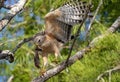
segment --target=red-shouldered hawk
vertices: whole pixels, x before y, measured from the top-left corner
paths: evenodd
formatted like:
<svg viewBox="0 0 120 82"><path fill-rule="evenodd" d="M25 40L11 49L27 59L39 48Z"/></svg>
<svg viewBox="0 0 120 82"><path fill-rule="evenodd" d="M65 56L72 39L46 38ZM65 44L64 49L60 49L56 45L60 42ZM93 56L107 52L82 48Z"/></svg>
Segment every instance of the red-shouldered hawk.
<svg viewBox="0 0 120 82"><path fill-rule="evenodd" d="M71 32L73 28L74 25L79 24L82 22L85 17L87 12L90 12L90 5L85 2L83 2L79 0L74 0L76 1L72 0L74 1L70 1L66 3L62 6L55 10L48 13L45 17L45 28L44 32L41 33L34 37L34 42L36 46L36 54L34 58L35 64L35 66L39 68L39 52L38 54L39 50L41 53L40 53L43 59L44 65L45 67L48 63L48 54L50 53L54 53L57 60L58 55L59 57L60 55L60 50L61 50L63 45L69 41L71 37Z"/></svg>

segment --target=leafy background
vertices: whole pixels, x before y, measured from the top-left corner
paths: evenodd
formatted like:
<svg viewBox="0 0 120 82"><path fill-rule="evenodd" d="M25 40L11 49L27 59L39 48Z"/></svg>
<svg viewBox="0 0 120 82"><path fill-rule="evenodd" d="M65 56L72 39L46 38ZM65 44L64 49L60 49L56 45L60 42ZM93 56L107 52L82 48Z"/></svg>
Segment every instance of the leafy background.
<svg viewBox="0 0 120 82"><path fill-rule="evenodd" d="M116 33L108 35L108 36L99 41L96 45L96 46L90 53L86 54L82 60L78 60L75 64L68 68L68 72L64 71L50 79L46 82L94 82L99 74L111 68L120 63L120 49L120 39L119 35L120 37L119 29ZM51 8L57 8L65 2L68 0L60 1L62 0L45 0L47 1L41 0L28 0L28 2L26 5L24 10L16 16L14 18L7 27L1 32L0 33L0 49L6 49L13 50L17 43L24 38L26 38L33 35L38 32L42 30L44 30L44 18L45 14L49 12ZM0 82L6 82L8 78L12 75L14 75L14 77L13 82L29 82L34 78L39 75L40 75L39 71L41 69L37 69L34 65L33 57L34 55L34 46L32 42L29 42L23 46L17 51L15 55L15 59L14 63L8 63L7 61L1 60L0 61ZM86 46L87 46L90 41L101 34L105 34L104 33L116 19L120 14L120 0L103 0L103 4L96 18L88 37L85 41L83 39L79 38L78 38L72 53L73 56L78 50L80 50ZM118 72L112 74L112 82L120 82L120 73ZM94 12L98 5L100 0L92 0L93 6L92 11ZM68 49L66 49L61 52L64 59L64 61L67 57ZM1 9L0 12L0 18L1 18L6 14L7 10L5 9ZM5 4L13 4L17 2L17 0L9 0L5 2L7 3ZM108 82L108 76L104 77L105 81L106 82ZM49 61L52 61L54 57L52 57L54 56L50 57ZM83 0L88 2L90 1L88 0Z"/></svg>

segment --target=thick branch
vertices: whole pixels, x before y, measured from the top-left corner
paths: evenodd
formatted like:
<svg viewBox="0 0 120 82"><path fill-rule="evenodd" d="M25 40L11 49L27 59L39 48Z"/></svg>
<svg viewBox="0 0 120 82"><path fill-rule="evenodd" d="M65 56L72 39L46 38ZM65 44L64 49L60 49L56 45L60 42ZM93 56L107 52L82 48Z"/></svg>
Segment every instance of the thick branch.
<svg viewBox="0 0 120 82"><path fill-rule="evenodd" d="M61 63L56 67L47 71L41 76L38 77L33 80L33 82L43 82L57 74L64 70L67 66L66 63L66 61L64 61ZM75 54L74 56L70 57L67 63L68 65L68 67L76 62L76 60L81 59L82 58L84 53L85 53L87 49L84 49L80 51Z"/></svg>
<svg viewBox="0 0 120 82"><path fill-rule="evenodd" d="M0 52L0 60L3 59L7 59L11 64L14 60L14 55L17 50L24 44L32 40L34 38L32 37L28 37L30 38L26 38L24 39L16 45L16 46L11 53L9 50L4 50Z"/></svg>
<svg viewBox="0 0 120 82"><path fill-rule="evenodd" d="M40 35L41 33L42 32L43 32L42 30L41 32L35 34L35 35L28 38L25 38L19 42L16 46L12 51L11 53L9 50L4 50L5 53L4 54L2 53L3 51L0 52L0 60L3 59L7 59L11 64L14 60L14 55L17 50L24 44L28 42L33 40L34 38L35 37Z"/></svg>
<svg viewBox="0 0 120 82"><path fill-rule="evenodd" d="M11 53L9 50L6 50L0 51L0 60L3 59L4 59L8 60L11 64L14 60L14 55L17 50L24 44L32 40L34 38L32 37L28 37L30 38L26 38L24 39L16 45L16 46Z"/></svg>
<svg viewBox="0 0 120 82"><path fill-rule="evenodd" d="M89 45L92 46L94 46L95 42L96 42L100 39L105 37L107 34L115 32L120 26L120 15L116 20L106 32L106 33L97 37L93 39Z"/></svg>
<svg viewBox="0 0 120 82"><path fill-rule="evenodd" d="M13 53L8 50L4 50L0 51L0 60L3 59L5 59L9 61L10 63L14 61Z"/></svg>
<svg viewBox="0 0 120 82"><path fill-rule="evenodd" d="M19 0L18 3L15 4L11 6L11 7L9 11L5 17L0 20L0 30L1 32L3 28L4 29L6 25L10 22L13 17L23 9L25 4L27 1L28 0Z"/></svg>
<svg viewBox="0 0 120 82"><path fill-rule="evenodd" d="M61 63L57 66L56 67L49 70L44 73L43 75L36 78L31 82L43 82L47 80L57 74L64 70L67 66L66 65L64 60L62 63ZM80 51L75 54L74 56L70 57L70 59L68 61L68 67L75 63L77 60L83 58L83 55L89 51L91 47L92 48L95 46L90 44L93 44L93 43L99 41L97 40L101 38L94 38L96 39L92 39L94 40L90 43L89 47L87 47ZM118 17L118 18L108 30L107 32L113 32L111 33L115 32L118 27L120 27L120 23L119 20L120 22L120 17ZM114 29L115 30L110 30L110 29ZM101 36L103 36L102 34ZM116 24L118 25L115 25Z"/></svg>
<svg viewBox="0 0 120 82"><path fill-rule="evenodd" d="M8 5L3 5L3 8L7 9L11 9L13 7Z"/></svg>
<svg viewBox="0 0 120 82"><path fill-rule="evenodd" d="M120 28L120 15L117 19L107 31L110 32L115 32L118 28L119 26Z"/></svg>

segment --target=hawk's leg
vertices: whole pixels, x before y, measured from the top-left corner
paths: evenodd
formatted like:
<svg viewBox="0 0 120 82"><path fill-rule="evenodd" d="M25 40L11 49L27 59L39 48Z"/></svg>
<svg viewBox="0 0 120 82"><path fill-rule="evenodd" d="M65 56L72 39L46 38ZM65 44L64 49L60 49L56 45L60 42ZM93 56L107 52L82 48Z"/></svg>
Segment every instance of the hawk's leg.
<svg viewBox="0 0 120 82"><path fill-rule="evenodd" d="M42 56L43 60L43 67L47 67L48 65L48 55L45 54Z"/></svg>
<svg viewBox="0 0 120 82"><path fill-rule="evenodd" d="M40 71L40 74L43 74L45 71L46 73L46 71L48 67L48 55L44 53L43 55L42 53L43 65Z"/></svg>
<svg viewBox="0 0 120 82"><path fill-rule="evenodd" d="M55 57L54 61L51 62L54 62L56 65L59 61L59 59L62 60L63 59L60 53L60 51L58 47L56 45L55 47Z"/></svg>

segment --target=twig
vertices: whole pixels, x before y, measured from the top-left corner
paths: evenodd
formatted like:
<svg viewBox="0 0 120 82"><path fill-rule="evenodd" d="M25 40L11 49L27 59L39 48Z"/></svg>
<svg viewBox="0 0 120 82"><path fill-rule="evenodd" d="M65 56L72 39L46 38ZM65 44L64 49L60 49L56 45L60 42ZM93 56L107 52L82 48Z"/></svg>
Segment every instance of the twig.
<svg viewBox="0 0 120 82"><path fill-rule="evenodd" d="M41 33L44 31L41 31L37 33L30 37L26 38L25 38L19 42L13 50L12 53L14 53L24 44L28 42L33 40L34 38L35 37L41 35Z"/></svg>
<svg viewBox="0 0 120 82"><path fill-rule="evenodd" d="M67 64L67 63L71 55L73 48L74 45L80 32L80 30L83 24L87 18L88 14L88 10L87 11L84 18L79 27L76 34L72 44L69 51L68 56L66 60L66 66ZM90 9L90 5L89 8L88 9Z"/></svg>
<svg viewBox="0 0 120 82"><path fill-rule="evenodd" d="M110 69L104 72L97 77L96 82L100 80L102 80L103 77L107 75L109 76L109 82L111 82L111 73L116 71L120 70L120 65L117 66L112 69Z"/></svg>
<svg viewBox="0 0 120 82"><path fill-rule="evenodd" d="M7 81L8 82L12 82L14 78L14 75L11 75Z"/></svg>
<svg viewBox="0 0 120 82"><path fill-rule="evenodd" d="M67 66L66 65L65 61L64 61L58 65L54 68L50 69L47 71L42 75L35 78L32 82L45 82L45 81L59 73L65 69L66 69ZM102 39L100 38L95 38L95 41L93 38L93 40L89 45L89 47L87 47L76 53L74 56L70 57L70 59L68 61L68 67L75 63L78 59L82 59L85 53L86 53L90 50L88 49L94 48L95 45L92 45L99 40L97 39ZM110 33L112 33L116 31L120 26L120 22L118 21L120 21L120 17L118 17L118 18L113 24L107 31L106 33L112 32ZM100 35L104 37L104 33L103 35ZM118 25L115 25L116 24ZM111 29L113 30L110 30Z"/></svg>
<svg viewBox="0 0 120 82"><path fill-rule="evenodd" d="M32 37L28 37L30 38L25 38L20 42L19 42L13 50L12 53L14 53L24 44L32 40L34 38Z"/></svg>
<svg viewBox="0 0 120 82"><path fill-rule="evenodd" d="M89 25L87 30L86 31L86 39L88 35L92 25L99 11L101 6L102 6L103 2L103 0L100 0L99 4L97 8L93 17Z"/></svg>

